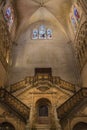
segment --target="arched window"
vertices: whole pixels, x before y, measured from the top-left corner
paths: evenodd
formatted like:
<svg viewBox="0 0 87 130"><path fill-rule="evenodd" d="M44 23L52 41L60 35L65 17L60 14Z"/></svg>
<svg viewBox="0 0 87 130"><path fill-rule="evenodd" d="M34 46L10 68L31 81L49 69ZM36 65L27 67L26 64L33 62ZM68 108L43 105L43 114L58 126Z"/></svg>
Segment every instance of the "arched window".
<svg viewBox="0 0 87 130"><path fill-rule="evenodd" d="M46 27L43 25L42 24L39 28L39 39L46 39Z"/></svg>
<svg viewBox="0 0 87 130"><path fill-rule="evenodd" d="M53 32L52 34L52 29L48 28L44 25L41 25L37 28L33 29L32 34L32 39L36 40L37 39L42 39L40 40L48 39L52 39L52 36Z"/></svg>
<svg viewBox="0 0 87 130"><path fill-rule="evenodd" d="M9 6L5 5L3 9L3 12L4 18L7 24L9 32L11 31L11 28L13 24L14 20L14 11L12 7L12 5L7 5Z"/></svg>
<svg viewBox="0 0 87 130"><path fill-rule="evenodd" d="M32 39L38 39L38 30L36 29L33 30Z"/></svg>
<svg viewBox="0 0 87 130"><path fill-rule="evenodd" d="M52 39L52 30L51 29L47 29L47 39Z"/></svg>
<svg viewBox="0 0 87 130"><path fill-rule="evenodd" d="M70 19L74 32L75 33L76 33L80 20L82 12L80 8L81 7L77 7L79 6L75 3L74 3L71 8L70 15Z"/></svg>
<svg viewBox="0 0 87 130"><path fill-rule="evenodd" d="M78 23L80 19L80 15L78 10L76 6L77 5L73 5L73 13Z"/></svg>
<svg viewBox="0 0 87 130"><path fill-rule="evenodd" d="M77 26L76 21L73 15L72 16L72 12L70 15L70 19L72 26L74 30L74 32L76 32Z"/></svg>

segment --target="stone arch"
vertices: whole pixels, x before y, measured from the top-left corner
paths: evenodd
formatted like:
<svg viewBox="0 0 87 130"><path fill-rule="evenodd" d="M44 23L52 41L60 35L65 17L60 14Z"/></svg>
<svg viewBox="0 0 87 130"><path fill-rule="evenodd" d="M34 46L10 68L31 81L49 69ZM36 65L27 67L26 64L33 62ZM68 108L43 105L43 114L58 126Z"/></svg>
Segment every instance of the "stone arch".
<svg viewBox="0 0 87 130"><path fill-rule="evenodd" d="M50 100L46 98L39 98L41 99L37 100L35 107L36 107L36 116L37 114L36 120L39 122L37 123L44 124L49 123L50 117L51 115L52 105Z"/></svg>
<svg viewBox="0 0 87 130"><path fill-rule="evenodd" d="M14 125L8 122L2 122L0 125L0 130L15 130L15 127L13 126Z"/></svg>
<svg viewBox="0 0 87 130"><path fill-rule="evenodd" d="M87 123L83 122L78 122L73 128L73 130L87 130Z"/></svg>
<svg viewBox="0 0 87 130"><path fill-rule="evenodd" d="M70 124L70 130L73 130L74 126L78 125L77 124L82 122L87 124L87 117L77 117L73 119ZM77 130L78 130L78 129L77 128Z"/></svg>
<svg viewBox="0 0 87 130"><path fill-rule="evenodd" d="M86 0L82 0L83 3L85 8L87 9L87 1Z"/></svg>
<svg viewBox="0 0 87 130"><path fill-rule="evenodd" d="M81 26L79 32L79 33L76 39L76 48L77 46L76 51L76 56L78 61L79 67L80 65L80 70L82 70L86 62L87 58L87 37L86 39L87 33L87 21L85 21Z"/></svg>
<svg viewBox="0 0 87 130"><path fill-rule="evenodd" d="M79 0L78 3L79 1L82 6L84 11L85 9L85 12L87 8L87 4L86 0Z"/></svg>
<svg viewBox="0 0 87 130"><path fill-rule="evenodd" d="M36 107L39 107L39 111L38 112L40 112L40 110L42 110L43 114L43 116L46 116L44 112L46 106L46 110L48 111L47 108L48 110L51 105L51 103L48 99L44 98L42 98L40 99L36 102ZM39 114L40 117L40 113L37 113ZM49 114L50 113L48 113L48 114Z"/></svg>

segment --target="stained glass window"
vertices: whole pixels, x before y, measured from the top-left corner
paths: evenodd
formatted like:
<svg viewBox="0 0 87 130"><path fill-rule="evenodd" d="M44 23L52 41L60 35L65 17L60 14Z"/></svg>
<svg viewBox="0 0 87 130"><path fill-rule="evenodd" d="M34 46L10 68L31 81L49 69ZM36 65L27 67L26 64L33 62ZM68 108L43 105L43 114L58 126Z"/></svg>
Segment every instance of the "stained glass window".
<svg viewBox="0 0 87 130"><path fill-rule="evenodd" d="M38 30L36 29L33 30L32 39L38 39L39 34L38 36Z"/></svg>
<svg viewBox="0 0 87 130"><path fill-rule="evenodd" d="M80 13L79 8L77 4L75 2L73 6L72 4L72 6L70 14L70 19L74 32L76 32L77 28L78 27L81 16L81 11Z"/></svg>
<svg viewBox="0 0 87 130"><path fill-rule="evenodd" d="M77 26L76 21L73 15L71 13L70 15L70 19L75 32L76 32Z"/></svg>
<svg viewBox="0 0 87 130"><path fill-rule="evenodd" d="M43 25L42 24L39 28L39 39L46 39L46 27Z"/></svg>
<svg viewBox="0 0 87 130"><path fill-rule="evenodd" d="M48 28L47 29L45 25L40 25L37 29L33 29L32 35L32 39L43 39L41 40L48 39L52 39L52 29Z"/></svg>
<svg viewBox="0 0 87 130"><path fill-rule="evenodd" d="M47 29L47 39L52 39L52 30L51 29Z"/></svg>
<svg viewBox="0 0 87 130"><path fill-rule="evenodd" d="M14 12L11 6L9 6L4 10L3 11L4 17L7 23L9 31L10 31L14 20L14 13L12 12Z"/></svg>
<svg viewBox="0 0 87 130"><path fill-rule="evenodd" d="M75 17L78 22L79 22L80 18L80 16L77 8L74 4L73 8L73 12Z"/></svg>

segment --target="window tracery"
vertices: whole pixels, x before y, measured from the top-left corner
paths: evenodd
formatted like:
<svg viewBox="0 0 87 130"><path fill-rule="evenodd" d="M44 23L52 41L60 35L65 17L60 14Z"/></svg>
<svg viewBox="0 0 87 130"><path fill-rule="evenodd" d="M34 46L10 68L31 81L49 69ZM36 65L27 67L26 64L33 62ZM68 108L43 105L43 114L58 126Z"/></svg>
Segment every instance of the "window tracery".
<svg viewBox="0 0 87 130"><path fill-rule="evenodd" d="M52 30L53 29L48 28L47 29L45 25L40 25L39 28L35 29L37 28L33 29L32 34L32 39L36 39L34 40L39 39L43 40L46 39L52 39L52 33L53 35Z"/></svg>
<svg viewBox="0 0 87 130"><path fill-rule="evenodd" d="M11 4L7 4L7 2L4 6L2 12L3 10L3 15L8 27L9 32L11 32L11 30L14 20L14 10Z"/></svg>
<svg viewBox="0 0 87 130"><path fill-rule="evenodd" d="M52 39L52 30L51 29L47 29L47 39Z"/></svg>
<svg viewBox="0 0 87 130"><path fill-rule="evenodd" d="M72 27L74 31L75 34L77 30L77 28L80 22L81 16L82 13L81 13L80 9L76 3L74 3L71 8L70 17L70 22L71 20Z"/></svg>
<svg viewBox="0 0 87 130"><path fill-rule="evenodd" d="M78 7L75 5L73 5L73 13L75 17L75 18L77 21L78 23L80 19L80 13L79 15Z"/></svg>
<svg viewBox="0 0 87 130"><path fill-rule="evenodd" d="M73 15L72 14L71 12L70 17L71 23L74 30L74 32L76 32L77 26L76 21Z"/></svg>
<svg viewBox="0 0 87 130"><path fill-rule="evenodd" d="M33 30L32 39L38 39L38 30L36 29Z"/></svg>

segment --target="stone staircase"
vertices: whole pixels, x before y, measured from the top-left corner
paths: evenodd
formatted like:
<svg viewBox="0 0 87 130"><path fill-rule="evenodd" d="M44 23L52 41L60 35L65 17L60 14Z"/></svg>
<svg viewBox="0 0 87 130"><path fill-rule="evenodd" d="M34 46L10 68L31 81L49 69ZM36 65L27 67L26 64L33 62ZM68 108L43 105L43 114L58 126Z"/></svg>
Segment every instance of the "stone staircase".
<svg viewBox="0 0 87 130"><path fill-rule="evenodd" d="M50 125L48 124L36 124L35 126L36 130L50 130Z"/></svg>
<svg viewBox="0 0 87 130"><path fill-rule="evenodd" d="M29 118L30 108L28 107L18 99L5 89L4 88L0 88L0 103L4 106L6 106L4 107L13 113L24 122L26 123Z"/></svg>
<svg viewBox="0 0 87 130"><path fill-rule="evenodd" d="M69 114L71 114L69 113L73 111L71 110L73 110L81 103L86 100L87 100L87 88L82 88L78 91L71 97L59 107L57 108L57 112L58 118L62 120L63 119Z"/></svg>

